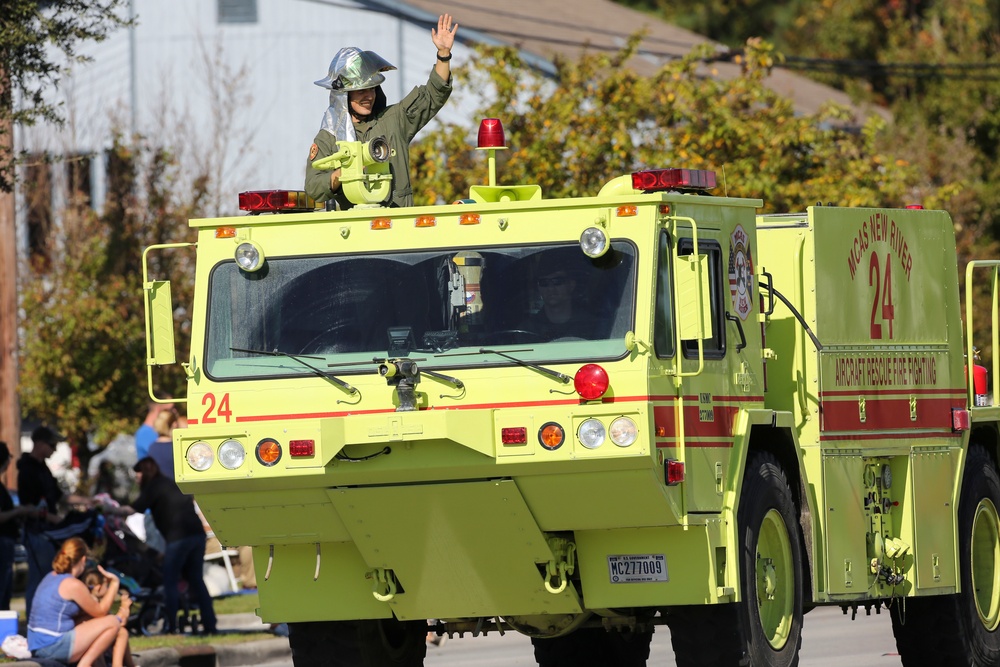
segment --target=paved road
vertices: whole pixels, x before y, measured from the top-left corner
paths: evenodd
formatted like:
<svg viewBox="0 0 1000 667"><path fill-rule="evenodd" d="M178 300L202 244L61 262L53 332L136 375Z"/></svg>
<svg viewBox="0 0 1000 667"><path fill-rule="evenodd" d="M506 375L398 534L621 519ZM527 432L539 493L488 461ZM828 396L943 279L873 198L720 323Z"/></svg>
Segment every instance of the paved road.
<svg viewBox="0 0 1000 667"><path fill-rule="evenodd" d="M837 608L819 608L806 615L799 667L900 667L901 663L897 656L888 613L866 617L862 610L853 622ZM477 638L470 637L449 639L442 647L429 646L425 667L536 667L529 639L516 633L508 633L502 637L492 631L488 636ZM648 667L668 667L674 665L674 656L670 646L669 630L660 625L654 634ZM255 666L257 667L291 667L289 662Z"/></svg>

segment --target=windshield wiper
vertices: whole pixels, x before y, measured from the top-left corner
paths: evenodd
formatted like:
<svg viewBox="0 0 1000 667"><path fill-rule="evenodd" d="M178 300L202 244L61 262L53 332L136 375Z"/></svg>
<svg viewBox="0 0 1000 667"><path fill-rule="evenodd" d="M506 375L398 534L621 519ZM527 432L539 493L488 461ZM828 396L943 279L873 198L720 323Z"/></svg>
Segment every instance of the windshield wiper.
<svg viewBox="0 0 1000 667"><path fill-rule="evenodd" d="M562 373L540 365L520 359L508 353L492 349L480 348L477 352L465 353L466 354L495 354L511 361L523 367L529 368L540 372L560 381L564 384L566 384L572 381L572 377ZM511 350L511 352L529 352L534 351L529 348L527 349ZM455 355L437 355L440 356L465 356L460 353Z"/></svg>
<svg viewBox="0 0 1000 667"><path fill-rule="evenodd" d="M230 351L269 356L285 357L296 361L312 371L316 375L347 391L352 395L359 393L358 389L330 373L323 371L304 360L307 359L313 359L322 360L323 357L300 355L283 352L276 350L271 351L230 347Z"/></svg>

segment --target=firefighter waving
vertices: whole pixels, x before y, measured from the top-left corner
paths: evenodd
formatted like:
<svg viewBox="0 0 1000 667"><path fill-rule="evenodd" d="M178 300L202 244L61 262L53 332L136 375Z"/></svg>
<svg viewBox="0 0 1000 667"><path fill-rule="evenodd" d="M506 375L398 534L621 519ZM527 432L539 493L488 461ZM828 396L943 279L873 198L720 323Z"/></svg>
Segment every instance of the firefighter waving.
<svg viewBox="0 0 1000 667"><path fill-rule="evenodd" d="M437 27L431 30L432 41L437 49L436 62L425 85L417 86L397 104L388 105L381 85L385 80L384 72L397 68L374 52L354 47L341 48L331 61L327 77L314 83L330 90L330 104L323 117L320 129L310 149L305 182L305 191L317 201L336 200L340 208L349 208L351 204L342 193L340 186L340 170L322 171L312 167L312 161L336 153L338 141L366 141L382 136L387 138L394 153L390 161L393 188L387 206L409 206L413 204L409 170L409 144L419 130L431 120L447 101L452 91L450 60L458 24L447 13L439 17Z"/></svg>

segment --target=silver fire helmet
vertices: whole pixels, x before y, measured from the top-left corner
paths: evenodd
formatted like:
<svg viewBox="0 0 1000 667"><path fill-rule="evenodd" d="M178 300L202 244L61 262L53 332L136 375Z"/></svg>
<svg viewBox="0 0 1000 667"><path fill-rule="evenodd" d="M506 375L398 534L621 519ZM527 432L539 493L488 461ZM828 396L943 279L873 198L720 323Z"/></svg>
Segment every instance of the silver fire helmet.
<svg viewBox="0 0 1000 667"><path fill-rule="evenodd" d="M337 52L330 64L327 76L323 79L313 82L317 85L336 92L343 92L361 90L375 87L384 82L385 78L381 72L398 69L373 51L363 51L356 47L346 47Z"/></svg>

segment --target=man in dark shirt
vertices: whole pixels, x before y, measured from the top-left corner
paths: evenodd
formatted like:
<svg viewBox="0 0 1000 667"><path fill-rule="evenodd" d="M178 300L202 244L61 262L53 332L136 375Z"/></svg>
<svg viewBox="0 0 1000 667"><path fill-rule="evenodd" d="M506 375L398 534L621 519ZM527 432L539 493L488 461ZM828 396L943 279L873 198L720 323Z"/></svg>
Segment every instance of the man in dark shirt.
<svg viewBox="0 0 1000 667"><path fill-rule="evenodd" d="M203 579L203 568L206 540L206 534L191 497L183 493L172 480L162 474L156 461L148 456L137 462L133 468L139 475L140 494L130 506L121 508L124 513L144 512L149 509L157 529L163 534L166 544L163 567L163 578L167 632L176 632L180 575L184 576L192 596L199 606L204 631L209 634L216 633L216 620L212 600Z"/></svg>
<svg viewBox="0 0 1000 667"><path fill-rule="evenodd" d="M91 502L89 498L73 495L66 497L46 464L46 460L54 453L58 440L56 433L46 426L40 426L32 432L33 447L30 452L23 453L17 463L18 473L18 491L20 504L37 506L40 511L37 518L29 520L25 523L24 542L28 563L28 577L25 590L26 610L29 616L34 593L43 576L52 569L51 564L56 552L56 546L43 532L63 520L60 503L65 500L67 504L90 506Z"/></svg>

